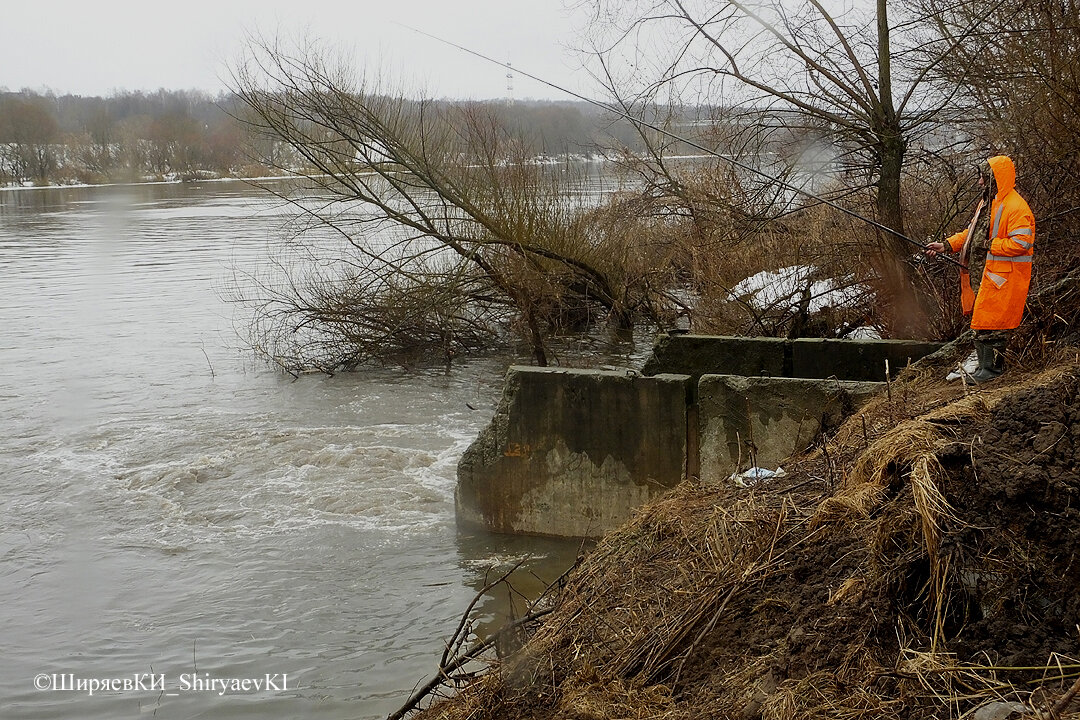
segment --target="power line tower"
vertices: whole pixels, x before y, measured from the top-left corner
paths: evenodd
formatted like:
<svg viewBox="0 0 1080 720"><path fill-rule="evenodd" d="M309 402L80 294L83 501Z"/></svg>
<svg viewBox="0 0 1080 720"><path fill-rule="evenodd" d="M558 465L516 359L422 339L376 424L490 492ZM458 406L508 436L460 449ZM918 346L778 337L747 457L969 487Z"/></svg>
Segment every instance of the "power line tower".
<svg viewBox="0 0 1080 720"><path fill-rule="evenodd" d="M511 62L507 60L506 65L507 71L505 76L507 81L506 88L506 102L507 106L513 106L514 102L513 89L513 75Z"/></svg>

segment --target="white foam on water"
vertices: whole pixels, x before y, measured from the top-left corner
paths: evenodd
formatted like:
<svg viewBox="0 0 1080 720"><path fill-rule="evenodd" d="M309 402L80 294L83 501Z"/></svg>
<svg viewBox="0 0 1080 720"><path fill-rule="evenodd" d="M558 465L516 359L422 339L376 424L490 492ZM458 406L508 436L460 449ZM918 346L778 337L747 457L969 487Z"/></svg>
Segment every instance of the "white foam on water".
<svg viewBox="0 0 1080 720"><path fill-rule="evenodd" d="M242 417L218 407L154 418L113 417L82 437L78 444L41 448L30 461L43 470L41 482L56 487L72 486L117 528L116 537L125 545L178 549L238 536L259 537L334 523L397 534L423 531L452 522L456 464L480 425L476 416L452 411L421 424L390 423L306 426L288 425L273 417Z"/></svg>
<svg viewBox="0 0 1080 720"><path fill-rule="evenodd" d="M488 407L504 370L498 361L455 367L451 375L374 371L289 381L234 350L232 308L224 305L211 278L227 277L230 261L243 266L265 253L267 238L282 222L271 210L247 219L249 202L190 196L189 188L164 188L160 205L132 202L157 196L157 191L110 198L95 190L78 195L100 200L100 205L19 209L0 221L0 251L13 270L3 276L0 310L11 321L0 347L0 360L13 371L0 380L0 426L6 424L6 447L0 451L0 554L5 628L0 716L20 702L50 716L109 718L123 714L106 701L47 708L24 680L43 668L61 670L74 661L101 671L154 664L168 672L184 667L198 638L200 663L227 659L262 667L272 658L274 669L312 675L290 709L262 715L338 718L391 711L372 699L389 692L398 695L433 666L438 641L471 596L471 569L460 562L489 553L486 541L463 541L453 528L453 492L458 458L490 416L464 406ZM166 708L193 716L211 715L219 708L208 704Z"/></svg>

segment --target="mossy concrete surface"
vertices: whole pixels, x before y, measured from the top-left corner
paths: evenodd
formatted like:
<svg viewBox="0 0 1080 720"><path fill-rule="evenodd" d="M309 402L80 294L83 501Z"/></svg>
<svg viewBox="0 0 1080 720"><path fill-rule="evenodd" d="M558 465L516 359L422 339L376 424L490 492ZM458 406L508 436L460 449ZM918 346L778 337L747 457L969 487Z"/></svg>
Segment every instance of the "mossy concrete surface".
<svg viewBox="0 0 1080 720"><path fill-rule="evenodd" d="M790 341L780 338L767 338L679 334L660 336L642 370L643 375L650 376L665 373L687 374L697 378L704 374L716 374L782 377L790 373Z"/></svg>
<svg viewBox="0 0 1080 720"><path fill-rule="evenodd" d="M893 377L907 365L939 349L943 343L914 340L848 339L828 339L806 338L794 339L677 334L660 336L642 370L643 375L666 373L688 374L697 378L704 374L856 380L884 381L886 359Z"/></svg>
<svg viewBox="0 0 1080 720"><path fill-rule="evenodd" d="M647 377L625 372L514 367L507 372L503 396L490 424L464 454L458 468L456 503L458 523L499 532L576 537L597 537L625 522L636 507L683 481L687 473L688 418L693 380L684 374Z"/></svg>
<svg viewBox="0 0 1080 720"><path fill-rule="evenodd" d="M906 366L940 349L944 343L927 341L892 339L858 340L802 338L792 341L792 354L791 377L800 378L836 378L844 380L884 381L886 376L886 362L888 362L889 374L892 378Z"/></svg>

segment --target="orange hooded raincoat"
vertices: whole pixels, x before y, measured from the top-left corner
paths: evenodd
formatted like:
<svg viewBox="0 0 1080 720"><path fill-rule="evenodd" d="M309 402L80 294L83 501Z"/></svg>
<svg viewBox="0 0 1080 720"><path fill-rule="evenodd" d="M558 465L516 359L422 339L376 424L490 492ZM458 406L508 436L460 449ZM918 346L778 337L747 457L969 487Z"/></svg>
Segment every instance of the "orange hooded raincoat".
<svg viewBox="0 0 1080 720"><path fill-rule="evenodd" d="M1008 156L993 156L988 161L996 181L997 193L991 202L990 213L991 222L989 234L990 246L977 298L973 293L967 273L961 272L961 298L964 314L972 314L971 327L976 330L1002 330L1015 328L1020 324L1031 278L1035 224L1033 215L1027 203L1015 190L1015 165ZM959 252L967 238L968 229L948 237L946 242L954 252Z"/></svg>

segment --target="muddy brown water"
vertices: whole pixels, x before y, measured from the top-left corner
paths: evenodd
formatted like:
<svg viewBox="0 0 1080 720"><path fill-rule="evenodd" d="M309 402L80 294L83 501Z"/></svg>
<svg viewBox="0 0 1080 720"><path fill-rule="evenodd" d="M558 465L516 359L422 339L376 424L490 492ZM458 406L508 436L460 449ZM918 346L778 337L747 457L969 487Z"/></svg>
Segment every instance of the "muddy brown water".
<svg viewBox="0 0 1080 720"><path fill-rule="evenodd" d="M417 682L429 676L458 615L488 575L529 554L528 574L555 577L577 553L577 544L458 533L453 517L453 486L457 458L491 415L508 358L461 364L448 373L377 371L291 380L259 364L240 344L233 328L243 321L222 298L235 269L259 264L281 228L284 211L242 182L0 191L0 641L0 717L7 718L376 718L397 708Z"/></svg>

